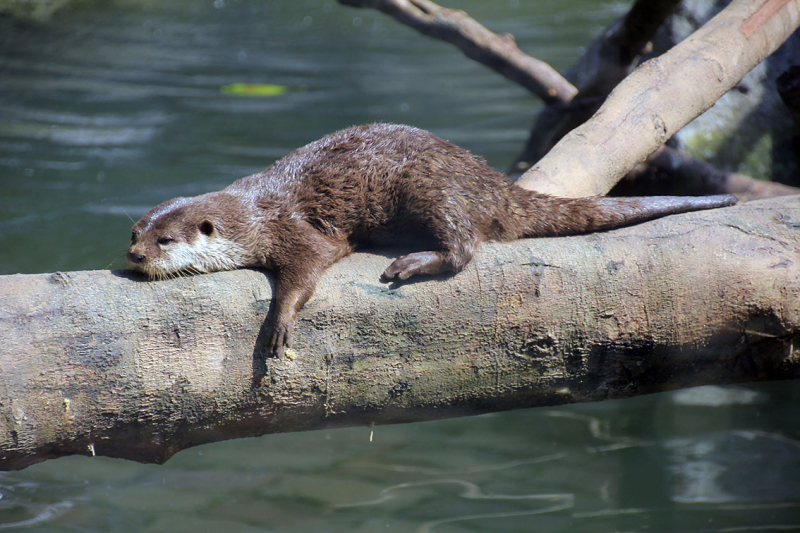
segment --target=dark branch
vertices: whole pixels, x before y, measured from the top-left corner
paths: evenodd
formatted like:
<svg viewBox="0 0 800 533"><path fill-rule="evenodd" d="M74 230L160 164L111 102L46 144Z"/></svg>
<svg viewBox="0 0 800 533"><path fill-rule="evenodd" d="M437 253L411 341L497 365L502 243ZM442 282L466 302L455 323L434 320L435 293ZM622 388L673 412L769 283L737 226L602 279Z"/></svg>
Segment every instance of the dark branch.
<svg viewBox="0 0 800 533"><path fill-rule="evenodd" d="M612 195L631 196L668 194L683 195L733 194L745 201L774 197L800 194L800 189L783 184L759 180L740 174L721 170L706 162L695 159L667 146L663 146L652 155L645 164L641 165L629 173L612 191Z"/></svg>
<svg viewBox="0 0 800 533"><path fill-rule="evenodd" d="M785 105L791 114L795 127L795 134L792 140L792 149L797 166L800 168L800 65L796 65L791 67L784 72L777 78L776 83L777 89Z"/></svg>

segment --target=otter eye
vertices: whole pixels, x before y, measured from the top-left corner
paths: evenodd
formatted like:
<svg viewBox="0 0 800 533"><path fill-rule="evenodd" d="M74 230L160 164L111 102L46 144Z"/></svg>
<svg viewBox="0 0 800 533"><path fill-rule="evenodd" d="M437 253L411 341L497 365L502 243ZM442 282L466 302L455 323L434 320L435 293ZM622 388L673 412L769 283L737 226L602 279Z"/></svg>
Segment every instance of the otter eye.
<svg viewBox="0 0 800 533"><path fill-rule="evenodd" d="M211 235L214 231L214 226L212 222L207 220L202 222L199 226L199 228L200 232L207 236L211 236Z"/></svg>
<svg viewBox="0 0 800 533"><path fill-rule="evenodd" d="M137 236L135 232L132 232L131 235L131 242L134 242L136 240L136 236Z"/></svg>
<svg viewBox="0 0 800 533"><path fill-rule="evenodd" d="M158 245L166 245L171 243L174 242L174 239L170 237L162 237L157 240Z"/></svg>

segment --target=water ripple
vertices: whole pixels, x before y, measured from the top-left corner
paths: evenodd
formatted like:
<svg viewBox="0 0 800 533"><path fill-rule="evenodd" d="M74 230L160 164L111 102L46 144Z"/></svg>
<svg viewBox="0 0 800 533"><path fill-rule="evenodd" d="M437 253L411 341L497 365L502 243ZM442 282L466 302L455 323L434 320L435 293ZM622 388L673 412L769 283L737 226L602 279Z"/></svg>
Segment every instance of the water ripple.
<svg viewBox="0 0 800 533"><path fill-rule="evenodd" d="M480 519L501 518L535 515L556 512L574 507L575 501L574 493L528 494L517 495L494 493L484 493L477 484L459 479L442 479L427 481L396 484L382 489L376 499L334 505L337 509L371 506L378 506L399 498L401 492L433 486L446 485L454 485L460 488L456 497L469 500L481 500L511 502L518 504L537 506L529 509L467 514L459 514L435 520L425 522L417 529L417 533L428 533L433 531L437 526L449 523ZM550 503L545 507L538 507L542 503Z"/></svg>
<svg viewBox="0 0 800 533"><path fill-rule="evenodd" d="M62 515L75 505L69 500L52 504L47 506L33 518L16 522L4 523L0 523L0 530L8 530L36 525L53 519Z"/></svg>

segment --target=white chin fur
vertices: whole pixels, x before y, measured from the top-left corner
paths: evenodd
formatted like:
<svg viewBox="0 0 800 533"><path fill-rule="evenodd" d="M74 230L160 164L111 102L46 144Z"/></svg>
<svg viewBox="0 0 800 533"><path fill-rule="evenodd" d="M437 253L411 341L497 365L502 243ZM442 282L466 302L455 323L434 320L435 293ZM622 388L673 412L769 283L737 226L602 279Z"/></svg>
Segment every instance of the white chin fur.
<svg viewBox="0 0 800 533"><path fill-rule="evenodd" d="M181 242L176 243L161 251L164 257L161 261L152 263L145 268L145 272L152 277L157 277L185 271L201 273L236 269L245 265L246 250L236 242L215 236L210 238L200 233L192 244Z"/></svg>

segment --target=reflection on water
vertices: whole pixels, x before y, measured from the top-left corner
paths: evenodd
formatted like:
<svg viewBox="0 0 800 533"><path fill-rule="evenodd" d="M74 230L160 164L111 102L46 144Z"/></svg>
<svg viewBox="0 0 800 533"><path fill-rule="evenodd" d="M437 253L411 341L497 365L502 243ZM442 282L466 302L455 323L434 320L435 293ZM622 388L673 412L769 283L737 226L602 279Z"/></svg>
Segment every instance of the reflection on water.
<svg viewBox="0 0 800 533"><path fill-rule="evenodd" d="M277 435L207 445L182 452L164 466L142 465L104 458L71 457L36 465L22 472L0 474L0 524L35 523L37 532L73 527L94 531L266 531L399 531L403 532L534 531L604 532L609 531L677 531L686 532L791 531L800 526L800 458L795 385L785 382L752 387L760 403L701 407L673 402L672 395L653 395L630 400L520 411L427 423L377 427L371 443L369 427ZM720 396L719 387L694 389L695 398Z"/></svg>
<svg viewBox="0 0 800 533"><path fill-rule="evenodd" d="M397 484L381 490L380 497L374 500L341 505L338 508L351 507L381 506L392 500L413 500L413 505L405 507L418 511L423 510L430 514L432 508L425 504L431 501L431 496L439 497L451 487L457 491L453 495L456 500L451 506L459 509L454 512L448 512L448 504L439 504L434 507L436 515L446 517L423 522L417 531L421 533L426 533L443 524L480 520L495 522L489 519L505 519L562 511L574 507L574 496L570 494L509 494L483 493L476 484L456 479L441 479L435 481ZM463 514L463 503L457 499L473 500L469 514ZM416 497L409 497L409 493L416 493ZM418 512L405 515L410 518Z"/></svg>
<svg viewBox="0 0 800 533"><path fill-rule="evenodd" d="M380 121L405 122L431 130L485 156L492 165L505 168L522 145L536 104L524 91L465 59L454 48L421 37L374 12L344 8L331 0L143 2L122 0L79 5L45 24L0 23L0 274L101 268L123 257L133 219L165 199L213 190L260 169L300 145L350 124ZM36 465L21 472L0 473L0 529L43 531L288 531L292 532L631 531L786 531L800 528L800 423L797 386L780 383L746 388L708 388L599 404L522 411L429 423L375 428L372 443L369 428L276 435L214 444L184 451L162 467L100 458L71 457ZM499 33L513 32L521 46L563 68L580 53L580 46L623 10L627 2L563 1L522 2L465 0L457 3ZM284 87L252 96L233 89L237 84Z"/></svg>

